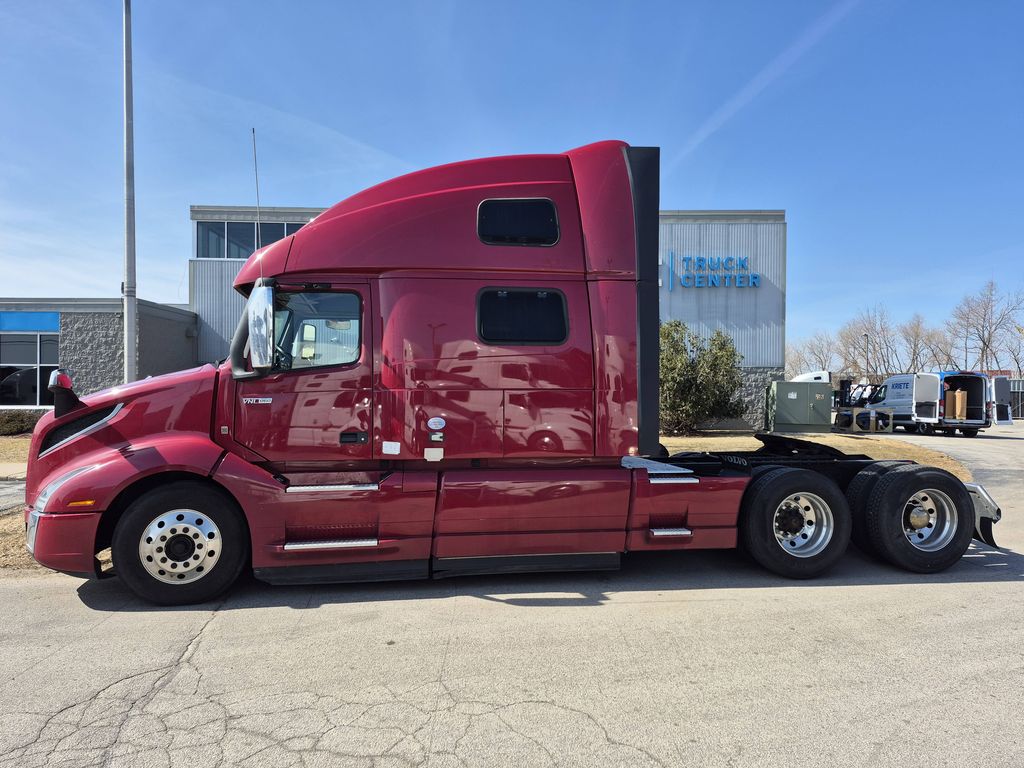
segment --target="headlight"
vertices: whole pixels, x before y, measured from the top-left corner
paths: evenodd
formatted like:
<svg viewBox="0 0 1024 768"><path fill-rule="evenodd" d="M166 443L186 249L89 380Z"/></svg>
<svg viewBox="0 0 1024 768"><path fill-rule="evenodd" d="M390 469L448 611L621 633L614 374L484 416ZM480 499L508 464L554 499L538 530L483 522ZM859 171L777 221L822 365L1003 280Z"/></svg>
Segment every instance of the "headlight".
<svg viewBox="0 0 1024 768"><path fill-rule="evenodd" d="M75 477L96 467L93 464L75 469L65 474L48 484L41 493L37 496L34 507L37 512L44 513L49 500L56 491L63 485Z"/></svg>

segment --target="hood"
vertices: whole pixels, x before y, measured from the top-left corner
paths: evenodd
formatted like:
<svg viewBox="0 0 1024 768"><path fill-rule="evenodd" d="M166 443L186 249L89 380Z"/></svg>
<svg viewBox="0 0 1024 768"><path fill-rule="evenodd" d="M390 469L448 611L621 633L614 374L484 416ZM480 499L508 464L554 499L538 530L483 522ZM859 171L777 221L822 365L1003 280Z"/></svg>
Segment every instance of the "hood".
<svg viewBox="0 0 1024 768"><path fill-rule="evenodd" d="M58 470L65 471L76 465L101 459L104 453L123 450L149 436L180 432L210 434L214 394L218 372L212 365L152 377L99 391L81 398L83 406L55 419L52 410L39 420L33 433L30 449L25 494L30 500L42 481Z"/></svg>

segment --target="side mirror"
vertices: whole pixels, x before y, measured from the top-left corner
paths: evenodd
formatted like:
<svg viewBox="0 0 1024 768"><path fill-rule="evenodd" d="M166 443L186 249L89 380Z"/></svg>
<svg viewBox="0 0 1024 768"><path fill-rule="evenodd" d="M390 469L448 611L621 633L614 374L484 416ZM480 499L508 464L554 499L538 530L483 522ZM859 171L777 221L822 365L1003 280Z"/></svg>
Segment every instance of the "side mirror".
<svg viewBox="0 0 1024 768"><path fill-rule="evenodd" d="M68 369L59 368L51 372L48 384L48 389L54 396L54 416L59 418L83 405L73 391L73 383Z"/></svg>
<svg viewBox="0 0 1024 768"><path fill-rule="evenodd" d="M266 372L272 367L274 358L274 293L272 287L258 284L251 292L247 307L249 334L250 363L254 371Z"/></svg>

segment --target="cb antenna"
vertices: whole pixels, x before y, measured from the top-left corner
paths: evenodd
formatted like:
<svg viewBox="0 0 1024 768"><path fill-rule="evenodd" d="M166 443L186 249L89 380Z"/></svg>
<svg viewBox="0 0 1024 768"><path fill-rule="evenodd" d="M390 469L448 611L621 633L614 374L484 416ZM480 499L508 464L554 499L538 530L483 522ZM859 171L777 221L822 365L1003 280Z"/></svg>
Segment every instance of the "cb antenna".
<svg viewBox="0 0 1024 768"><path fill-rule="evenodd" d="M257 155L256 134L254 126L252 129L252 145L254 169L256 200L256 248L258 251L261 247L261 215L258 168ZM260 270L262 279L262 259L260 259Z"/></svg>

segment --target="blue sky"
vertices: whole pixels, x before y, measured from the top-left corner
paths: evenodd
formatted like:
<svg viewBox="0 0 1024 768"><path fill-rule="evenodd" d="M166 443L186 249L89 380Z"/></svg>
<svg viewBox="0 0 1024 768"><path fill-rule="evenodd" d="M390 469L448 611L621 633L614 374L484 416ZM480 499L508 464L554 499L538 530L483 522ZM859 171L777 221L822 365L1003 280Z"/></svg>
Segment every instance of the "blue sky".
<svg viewBox="0 0 1024 768"><path fill-rule="evenodd" d="M1024 2L895 2L513 2L164 2L136 0L134 10L139 295L157 301L187 302L188 205L254 203L249 129L257 127L263 204L324 207L378 181L418 168L476 156L561 150L609 137L663 148L663 208L785 208L788 220L788 337L793 340L837 325L865 306L883 303L899 318L918 310L935 323L964 294L992 278L1008 289L1024 287ZM0 263L6 296L119 296L123 236L121 144L121 3L116 0L30 2L0 1Z"/></svg>

